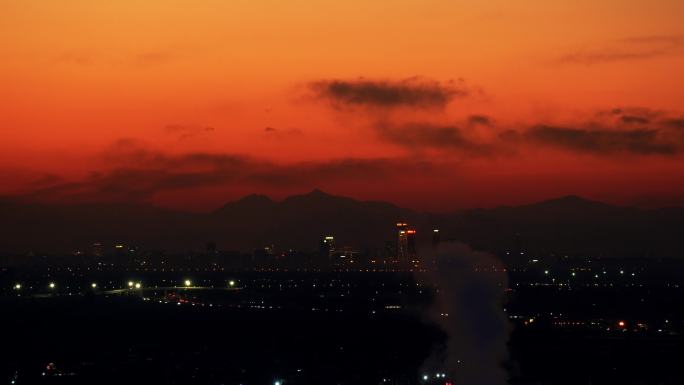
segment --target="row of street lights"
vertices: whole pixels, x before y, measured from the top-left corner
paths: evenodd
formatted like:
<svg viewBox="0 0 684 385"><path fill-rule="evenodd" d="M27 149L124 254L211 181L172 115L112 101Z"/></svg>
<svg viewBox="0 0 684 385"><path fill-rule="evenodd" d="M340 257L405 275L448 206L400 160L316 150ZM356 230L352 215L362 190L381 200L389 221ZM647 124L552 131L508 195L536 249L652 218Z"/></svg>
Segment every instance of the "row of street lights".
<svg viewBox="0 0 684 385"><path fill-rule="evenodd" d="M141 289L142 287L141 282L128 281L128 287L131 289ZM194 285L190 279L185 279L183 283L185 287L191 287ZM57 286L55 282L51 282L47 285L50 290L54 290ZM16 283L13 288L18 291L22 289L21 283ZM233 279L228 282L228 287L234 287L236 283ZM98 286L96 282L92 282L90 286L92 289L96 289Z"/></svg>

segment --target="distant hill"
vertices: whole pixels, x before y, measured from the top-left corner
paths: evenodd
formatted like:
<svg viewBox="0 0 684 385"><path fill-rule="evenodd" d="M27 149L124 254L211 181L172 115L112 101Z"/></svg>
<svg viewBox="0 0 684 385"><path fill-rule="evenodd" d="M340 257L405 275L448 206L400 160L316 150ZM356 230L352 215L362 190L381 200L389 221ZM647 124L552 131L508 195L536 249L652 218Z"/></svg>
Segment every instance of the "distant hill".
<svg viewBox="0 0 684 385"><path fill-rule="evenodd" d="M108 204L52 205L21 203L9 201L0 202L0 252L66 252L98 242L106 244L121 243L136 245L146 249L177 251L203 249L208 241L216 242L220 249L248 251L269 244L284 248L315 250L322 236L333 233L339 245L348 245L363 249L383 248L385 242L394 240L394 223L398 220L406 220L417 228L420 244L429 242L433 228L439 228L443 239L453 239L465 242L478 249L499 252L521 248L531 252L578 253L622 257L629 256L684 257L684 208L648 210L616 206L572 196L522 206L467 210L446 214L419 213L384 202L360 201L315 190L307 194L292 196L281 201L274 201L263 195L250 195L208 213L189 213L143 205Z"/></svg>

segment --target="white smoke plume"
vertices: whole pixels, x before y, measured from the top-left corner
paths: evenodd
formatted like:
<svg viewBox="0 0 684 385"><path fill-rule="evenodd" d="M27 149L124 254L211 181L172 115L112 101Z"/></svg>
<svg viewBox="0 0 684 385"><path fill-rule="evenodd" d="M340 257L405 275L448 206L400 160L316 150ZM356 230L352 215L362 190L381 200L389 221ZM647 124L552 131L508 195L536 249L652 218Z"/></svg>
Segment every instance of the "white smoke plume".
<svg viewBox="0 0 684 385"><path fill-rule="evenodd" d="M503 308L505 291L508 286L507 274L503 263L496 257L488 253L476 251L463 243L447 242L423 251L421 255L428 261L434 261L434 269L421 278L429 281L424 283L436 286L437 291L434 304L430 310L429 319L440 326L448 337L445 345L433 353L424 364L423 371L433 377L435 373L443 372L448 374L448 382L457 385L502 385L507 383L507 373L503 365L508 356L507 343L510 330L508 320Z"/></svg>

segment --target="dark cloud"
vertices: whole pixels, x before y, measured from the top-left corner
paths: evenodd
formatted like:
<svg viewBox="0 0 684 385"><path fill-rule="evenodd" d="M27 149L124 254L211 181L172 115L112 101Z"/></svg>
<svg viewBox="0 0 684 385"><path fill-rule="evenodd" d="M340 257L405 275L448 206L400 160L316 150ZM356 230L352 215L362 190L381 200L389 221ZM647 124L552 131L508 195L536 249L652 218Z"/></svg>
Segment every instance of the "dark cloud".
<svg viewBox="0 0 684 385"><path fill-rule="evenodd" d="M684 47L684 36L674 35L664 35L662 36L639 36L622 39L611 43L608 47L601 49L594 49L584 50L568 54L560 58L560 63L583 64L589 65L594 64L640 60L644 60L678 54L681 54Z"/></svg>
<svg viewBox="0 0 684 385"><path fill-rule="evenodd" d="M468 117L468 123L471 125L493 126L493 121L489 116L483 115L472 115Z"/></svg>
<svg viewBox="0 0 684 385"><path fill-rule="evenodd" d="M444 83L417 78L400 81L372 80L361 79L355 80L324 80L311 83L310 87L318 98L330 100L334 105L351 106L364 106L388 108L396 107L427 108L444 108L453 98L467 96L468 92L461 82L450 82Z"/></svg>
<svg viewBox="0 0 684 385"><path fill-rule="evenodd" d="M624 154L644 156L669 156L681 153L684 148L683 119L669 118L667 113L643 108L617 108L611 110L601 111L596 114L597 119L577 126L561 126L544 124L518 129L499 130L491 124L491 120L488 116L474 115L469 117L465 128L454 125L416 122L403 124L383 122L375 125L374 130L380 140L414 150L438 150L471 157L490 157L520 154L525 145L533 145L540 148L546 147L575 152L590 153L599 156L613 156L619 153ZM478 135L477 125L485 125L491 128L494 137Z"/></svg>
<svg viewBox="0 0 684 385"><path fill-rule="evenodd" d="M655 110L643 107L621 107L597 112L596 116L603 125L623 125L627 126L632 125L642 125L642 126L658 124L658 121L667 118L667 113L663 111Z"/></svg>
<svg viewBox="0 0 684 385"><path fill-rule="evenodd" d="M625 115L620 117L621 121L626 124L640 124L642 125L650 123L650 119L645 117L628 115Z"/></svg>
<svg viewBox="0 0 684 385"><path fill-rule="evenodd" d="M664 115L664 112L643 107L619 107L608 110L604 110L598 111L596 115L599 117L606 117L611 116L619 118L627 116L642 118L651 120Z"/></svg>
<svg viewBox="0 0 684 385"><path fill-rule="evenodd" d="M602 117L609 115L616 117L621 122L627 124L637 124L657 126L664 130L676 130L684 128L684 117L670 112L650 109L643 107L631 107L627 108L616 108L609 111L603 111L598 113L597 116Z"/></svg>
<svg viewBox="0 0 684 385"><path fill-rule="evenodd" d="M678 118L680 119L674 118L676 119L666 119L661 121L660 123L665 126L668 127L678 129L684 129L684 118Z"/></svg>
<svg viewBox="0 0 684 385"><path fill-rule="evenodd" d="M489 145L480 143L472 140L467 136L461 128L451 125L435 125L428 123L412 123L401 125L394 125L381 123L376 126L376 130L380 138L385 141L413 149L428 148L455 151L472 155L476 154L481 155L490 153L491 149Z"/></svg>
<svg viewBox="0 0 684 385"><path fill-rule="evenodd" d="M540 125L521 133L509 131L503 133L500 138L509 143L524 142L560 148L573 151L608 155L618 153L622 153L642 155L674 155L680 151L677 145L660 139L658 130L648 129L619 130L603 128L596 128L592 129L559 127Z"/></svg>
<svg viewBox="0 0 684 385"><path fill-rule="evenodd" d="M405 159L387 159L383 158L363 159L348 158L321 162L302 162L290 164L278 164L237 154L195 153L172 155L148 149L132 140L126 139L115 143L103 153L102 158L112 165L111 169L94 172L80 180L57 183L24 196L29 200L67 202L90 201L121 202L148 202L158 193L170 190L222 187L236 185L273 189L295 187L314 187L327 182L341 181L373 182L402 175L408 172L426 173L436 170L431 163Z"/></svg>

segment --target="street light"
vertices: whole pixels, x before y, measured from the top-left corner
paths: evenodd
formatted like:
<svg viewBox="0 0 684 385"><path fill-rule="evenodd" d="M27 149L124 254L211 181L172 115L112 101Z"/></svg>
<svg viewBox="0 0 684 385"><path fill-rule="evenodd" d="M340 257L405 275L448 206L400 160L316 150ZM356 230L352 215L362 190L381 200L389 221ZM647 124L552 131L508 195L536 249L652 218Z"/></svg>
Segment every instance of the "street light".
<svg viewBox="0 0 684 385"><path fill-rule="evenodd" d="M15 283L14 289L16 290L20 290L22 286L21 284L17 283L16 285Z"/></svg>
<svg viewBox="0 0 684 385"><path fill-rule="evenodd" d="M141 283L137 282L139 283L135 283L135 287L136 289L140 289L141 287Z"/></svg>
<svg viewBox="0 0 684 385"><path fill-rule="evenodd" d="M128 287L132 287L134 286L134 282L133 281L129 281L128 283Z"/></svg>
<svg viewBox="0 0 684 385"><path fill-rule="evenodd" d="M191 280L187 279L184 281L184 285L187 287L188 287L192 286L192 284Z"/></svg>
<svg viewBox="0 0 684 385"><path fill-rule="evenodd" d="M49 286L50 289L54 289L56 286L54 282L50 282L48 286Z"/></svg>
<svg viewBox="0 0 684 385"><path fill-rule="evenodd" d="M229 282L229 286L232 287L236 286L235 285L235 281L234 280L230 280Z"/></svg>
<svg viewBox="0 0 684 385"><path fill-rule="evenodd" d="M93 283L95 282L91 283L91 288L93 289L97 288L97 283Z"/></svg>

